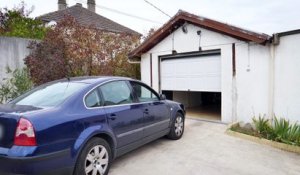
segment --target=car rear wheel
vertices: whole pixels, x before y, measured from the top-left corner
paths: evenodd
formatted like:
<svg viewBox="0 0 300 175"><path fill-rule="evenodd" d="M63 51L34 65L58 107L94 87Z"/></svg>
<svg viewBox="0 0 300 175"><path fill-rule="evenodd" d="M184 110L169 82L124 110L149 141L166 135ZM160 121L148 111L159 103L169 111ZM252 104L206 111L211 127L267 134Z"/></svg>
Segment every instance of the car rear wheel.
<svg viewBox="0 0 300 175"><path fill-rule="evenodd" d="M173 140L177 140L181 138L184 132L184 118L182 114L181 113L177 113L176 116L172 122L171 128L169 134L167 136L168 138Z"/></svg>
<svg viewBox="0 0 300 175"><path fill-rule="evenodd" d="M109 145L104 139L98 138L93 138L93 139L89 141L82 151L77 162L75 169L74 175L107 175L110 167L111 161L111 150Z"/></svg>

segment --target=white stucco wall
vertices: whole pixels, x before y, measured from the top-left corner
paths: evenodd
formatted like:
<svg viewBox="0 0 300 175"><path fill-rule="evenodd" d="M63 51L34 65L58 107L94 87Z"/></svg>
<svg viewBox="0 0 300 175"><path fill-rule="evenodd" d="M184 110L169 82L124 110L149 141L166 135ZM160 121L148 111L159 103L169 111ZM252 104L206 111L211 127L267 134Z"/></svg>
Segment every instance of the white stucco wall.
<svg viewBox="0 0 300 175"><path fill-rule="evenodd" d="M15 70L15 69L24 67L24 58L30 53L30 49L28 49L28 47L29 43L33 40L29 39L20 38L12 37L0 37L0 82L1 84L4 78L9 78L10 75L7 74L6 69L8 66L11 70Z"/></svg>
<svg viewBox="0 0 300 175"><path fill-rule="evenodd" d="M275 47L275 78L274 85L275 83L274 94L274 113L279 117L284 117L289 119L293 121L300 121L300 48L299 50L300 44L300 34L291 35L280 37L280 44Z"/></svg>
<svg viewBox="0 0 300 175"><path fill-rule="evenodd" d="M236 68L237 100L236 113L237 111L237 120L240 121L250 122L254 116L264 115L268 115L269 105L269 70L270 53L269 46L265 46L257 44L251 43L241 44L236 46Z"/></svg>
<svg viewBox="0 0 300 175"><path fill-rule="evenodd" d="M188 24L188 34L183 33L180 27L174 33L174 49L179 53L186 52L197 51L199 46L199 37L197 34L198 29L202 31L201 38L201 46L203 50L221 49L221 70L222 112L222 121L228 123L238 121L250 122L254 116L263 115L269 115L273 108L274 113L279 116L288 118L292 120L300 120L300 93L299 89L300 85L300 34L281 37L279 45L275 47L274 67L272 64L272 52L271 45L262 45L254 43L245 42L211 31ZM172 34L146 53L142 55L141 64L142 80L150 85L150 55L152 52L153 89L159 90L158 78L158 57L167 54L171 54L172 50ZM236 78L232 77L232 43L236 43Z"/></svg>

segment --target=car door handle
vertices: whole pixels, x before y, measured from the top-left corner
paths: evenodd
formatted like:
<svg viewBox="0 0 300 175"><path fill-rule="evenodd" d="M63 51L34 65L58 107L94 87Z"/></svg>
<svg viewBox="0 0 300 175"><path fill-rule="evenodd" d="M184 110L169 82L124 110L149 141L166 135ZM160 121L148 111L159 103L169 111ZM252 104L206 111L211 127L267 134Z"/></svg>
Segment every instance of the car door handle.
<svg viewBox="0 0 300 175"><path fill-rule="evenodd" d="M144 112L144 114L149 114L149 110L147 109L145 109Z"/></svg>
<svg viewBox="0 0 300 175"><path fill-rule="evenodd" d="M115 120L116 118L116 114L110 114L108 118L111 120Z"/></svg>

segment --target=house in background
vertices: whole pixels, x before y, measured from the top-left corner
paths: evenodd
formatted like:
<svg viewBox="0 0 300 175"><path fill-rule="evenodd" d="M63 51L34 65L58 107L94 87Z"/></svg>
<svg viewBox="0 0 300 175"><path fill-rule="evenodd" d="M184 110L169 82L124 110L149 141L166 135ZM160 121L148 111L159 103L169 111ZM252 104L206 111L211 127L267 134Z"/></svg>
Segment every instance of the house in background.
<svg viewBox="0 0 300 175"><path fill-rule="evenodd" d="M68 7L67 6L66 0L58 0L58 10L56 11L45 14L38 17L40 19L44 22L47 23L58 22L62 20L65 16L65 15L69 15L75 18L78 23L84 26L91 26L91 25L97 28L97 29L104 30L110 32L121 33L125 33L134 35L141 36L139 33L129 28L115 22L107 18L96 13L96 5L95 0L87 0L87 8L83 8L82 4L78 3L76 5Z"/></svg>
<svg viewBox="0 0 300 175"><path fill-rule="evenodd" d="M87 8L85 8L79 3L71 7L67 7L66 0L58 0L58 10L50 13L45 14L41 16L37 17L47 24L47 23L58 22L63 19L66 15L70 15L76 19L78 23L84 26L88 26L92 25L99 29L104 30L109 32L120 33L124 33L139 36L140 38L141 34L129 28L100 15L96 13L96 5L95 0L87 0ZM6 72L6 66L13 70L24 67L24 59L31 51L28 47L29 43L33 40L29 39L10 37L0 37L0 53L0 83L6 78L11 77Z"/></svg>
<svg viewBox="0 0 300 175"><path fill-rule="evenodd" d="M191 114L195 113L199 116L207 117L227 123L238 121L250 122L252 117L265 114L270 117L274 114L280 117L285 117L293 121L300 121L300 48L300 30L279 33L272 36L254 32L182 11L179 11L174 17L129 54L130 60L141 61L141 79L156 90L165 94L168 98L183 103Z"/></svg>

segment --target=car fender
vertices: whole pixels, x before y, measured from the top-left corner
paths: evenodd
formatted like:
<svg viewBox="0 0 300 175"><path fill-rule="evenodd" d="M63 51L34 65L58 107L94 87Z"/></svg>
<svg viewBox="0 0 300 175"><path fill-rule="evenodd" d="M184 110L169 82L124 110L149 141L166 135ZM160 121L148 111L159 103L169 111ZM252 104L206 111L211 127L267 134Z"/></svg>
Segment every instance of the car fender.
<svg viewBox="0 0 300 175"><path fill-rule="evenodd" d="M116 145L116 141L112 130L108 127L102 124L98 124L100 125L92 126L91 126L83 130L79 136L76 140L73 147L72 152L72 157L77 159L77 158L79 155L79 154L89 140L94 137L98 135L103 134L108 135L113 140L113 144Z"/></svg>
<svg viewBox="0 0 300 175"><path fill-rule="evenodd" d="M180 106L184 106L181 104L169 104L171 105L170 109L171 107L171 117L170 128L172 123L172 122L175 118L177 113L179 112L183 114L183 117L185 117L185 110Z"/></svg>

